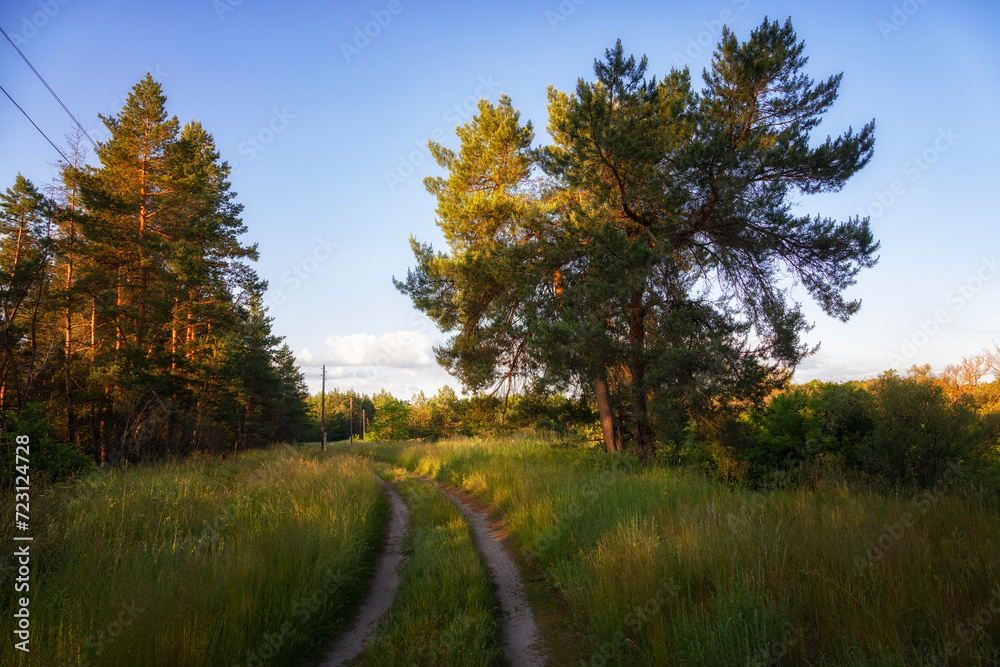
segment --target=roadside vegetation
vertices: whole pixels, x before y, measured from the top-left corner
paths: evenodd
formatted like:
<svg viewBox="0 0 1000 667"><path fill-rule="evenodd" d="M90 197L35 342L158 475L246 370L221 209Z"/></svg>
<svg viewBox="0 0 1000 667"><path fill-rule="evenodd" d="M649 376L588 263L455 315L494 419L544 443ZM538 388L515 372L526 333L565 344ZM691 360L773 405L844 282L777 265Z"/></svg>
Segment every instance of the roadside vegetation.
<svg viewBox="0 0 1000 667"><path fill-rule="evenodd" d="M503 509L525 562L538 563L547 584L571 602L567 615L590 641L587 664L694 664L703 665L764 664L989 664L1000 653L1000 513L987 492L963 479L959 470L945 475L931 489L885 493L833 466L814 470L808 482L764 492L712 480L691 469L639 465L637 458L563 447L541 438L515 436L488 441L459 439L435 443L376 443L355 446L380 459L464 488Z"/></svg>
<svg viewBox="0 0 1000 667"><path fill-rule="evenodd" d="M354 607L364 593L388 509L383 495L366 462L356 457L332 457L280 447L228 458L193 458L180 463L143 464L123 469L96 471L69 487L36 491L32 501L31 653L20 654L9 640L0 646L0 663L14 665L220 665L301 664L351 621ZM14 612L14 571L9 560L0 578L0 612L9 619ZM12 529L5 526L0 537L10 545ZM13 508L4 497L4 516L12 516Z"/></svg>

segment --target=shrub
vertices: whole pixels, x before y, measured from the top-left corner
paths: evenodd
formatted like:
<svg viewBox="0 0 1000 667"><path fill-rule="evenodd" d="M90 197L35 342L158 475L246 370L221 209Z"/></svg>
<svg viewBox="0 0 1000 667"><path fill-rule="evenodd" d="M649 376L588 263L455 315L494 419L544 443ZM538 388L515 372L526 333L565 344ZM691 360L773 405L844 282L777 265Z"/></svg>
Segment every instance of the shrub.
<svg viewBox="0 0 1000 667"><path fill-rule="evenodd" d="M763 408L749 412L743 419L751 425L749 437L744 438L745 456L754 477L767 478L775 471L782 477L799 470L804 464L820 454L829 454L849 465L856 465L858 447L873 429L872 402L870 394L858 383L824 383L816 381L805 385L793 387L776 396Z"/></svg>
<svg viewBox="0 0 1000 667"><path fill-rule="evenodd" d="M16 436L27 436L29 440L30 477L44 477L47 481L58 482L70 479L85 471L94 467L92 460L78 451L71 443L58 442L52 437L53 429L51 417L47 415L46 405L42 403L30 403L24 409L7 411L3 416L3 449L1 455L4 473L0 486L13 484L16 446L15 440Z"/></svg>
<svg viewBox="0 0 1000 667"><path fill-rule="evenodd" d="M981 467L985 450L984 431L976 412L968 401L949 401L941 384L927 378L902 378L890 371L869 383L868 390L872 396L873 429L859 446L858 461L862 469L893 483L931 487L952 463L962 463L974 470Z"/></svg>
<svg viewBox="0 0 1000 667"><path fill-rule="evenodd" d="M763 408L752 408L709 433L693 430L683 448L674 448L676 462L700 464L724 479L741 479L734 471L744 471L746 480L757 486L782 486L809 481L815 474L813 463L822 457L824 469L833 466L853 471L879 485L930 488L940 481L952 464L960 464L965 472L975 474L979 482L992 487L1000 480L1000 415L993 411L995 391L984 390L952 399L944 382L922 373L903 378L891 371L868 383L811 383L790 388L772 397Z"/></svg>

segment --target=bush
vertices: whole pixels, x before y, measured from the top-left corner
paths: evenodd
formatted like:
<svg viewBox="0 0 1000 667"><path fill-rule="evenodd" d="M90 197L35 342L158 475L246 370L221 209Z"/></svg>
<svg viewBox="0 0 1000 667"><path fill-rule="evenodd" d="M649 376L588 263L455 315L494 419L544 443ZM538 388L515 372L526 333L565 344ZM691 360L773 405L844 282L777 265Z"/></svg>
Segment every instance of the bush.
<svg viewBox="0 0 1000 667"><path fill-rule="evenodd" d="M686 463L700 464L724 479L743 479L755 485L773 487L808 482L815 475L814 463L822 458L824 469L832 466L857 473L878 485L930 488L942 480L950 466L956 463L986 486L994 486L1000 479L1000 416L992 410L994 392L985 390L953 400L945 383L925 374L902 378L891 371L870 382L825 383L817 382L792 387L772 397L766 406L748 410L708 434L697 432L677 451Z"/></svg>
<svg viewBox="0 0 1000 667"><path fill-rule="evenodd" d="M773 397L767 407L749 412L744 418L751 426L750 435L744 439L746 449L745 455L754 477L766 478L776 471L781 479L799 470L806 463L821 453L831 455L849 465L857 465L857 447L870 433L873 427L872 402L871 395L858 383L824 383L816 381L805 385L793 387Z"/></svg>
<svg viewBox="0 0 1000 667"><path fill-rule="evenodd" d="M859 446L858 461L863 470L894 483L928 488L940 480L951 464L960 463L973 470L981 468L986 450L983 427L972 405L964 400L952 401L948 399L941 384L926 378L902 378L889 371L870 383L868 389L872 396L873 429Z"/></svg>
<svg viewBox="0 0 1000 667"><path fill-rule="evenodd" d="M12 410L3 415L3 432L4 432L2 457L4 474L0 486L12 485L14 481L14 473L17 436L27 436L29 440L30 477L35 478L40 477L51 482L61 482L72 478L94 467L93 460L82 454L70 443L58 442L52 436L53 428L50 417L46 413L46 406L41 403L32 403L20 410Z"/></svg>

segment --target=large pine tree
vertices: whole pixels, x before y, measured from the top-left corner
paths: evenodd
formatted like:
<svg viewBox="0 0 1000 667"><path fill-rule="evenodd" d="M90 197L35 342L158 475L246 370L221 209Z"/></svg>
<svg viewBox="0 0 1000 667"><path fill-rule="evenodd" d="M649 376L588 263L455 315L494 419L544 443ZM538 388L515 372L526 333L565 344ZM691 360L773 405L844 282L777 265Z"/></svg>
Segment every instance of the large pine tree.
<svg viewBox="0 0 1000 667"><path fill-rule="evenodd" d="M707 417L735 401L757 399L784 380L809 349L800 340L808 325L783 280L788 276L802 284L828 314L845 320L861 305L842 296L859 271L874 264L877 248L866 220L841 221L791 213L798 195L837 190L872 156L874 124L817 142L811 133L837 96L840 74L817 84L802 72L807 59L790 23L765 22L742 44L726 29L700 93L693 90L687 70L673 70L661 80L646 77L646 60L626 57L620 43L595 64L596 82L580 81L573 95L549 90L549 130L555 142L536 154L530 148L530 125L522 128L505 98L497 109L485 102L472 122L459 130L462 147L458 155L431 145L450 178L428 180L428 189L437 196L439 221L452 252L447 256L413 241L418 265L398 287L445 330L458 332L439 352L439 359L472 388L507 378L515 371L575 378L579 386L593 386L599 406L606 404L609 375L628 391L634 448L646 463L654 459L654 439L650 405L669 438L692 417ZM606 444L614 449L607 406L601 408Z"/></svg>

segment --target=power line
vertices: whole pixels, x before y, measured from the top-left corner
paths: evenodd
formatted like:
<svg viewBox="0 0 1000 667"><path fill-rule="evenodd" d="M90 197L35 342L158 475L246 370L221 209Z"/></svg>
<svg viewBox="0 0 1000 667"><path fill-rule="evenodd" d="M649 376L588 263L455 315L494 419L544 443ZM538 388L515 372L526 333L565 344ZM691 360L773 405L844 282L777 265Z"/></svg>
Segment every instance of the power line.
<svg viewBox="0 0 1000 667"><path fill-rule="evenodd" d="M64 159L68 165L70 161L66 156L47 136L21 107L0 84L0 89L22 113L36 129Z"/></svg>
<svg viewBox="0 0 1000 667"><path fill-rule="evenodd" d="M93 145L96 150L97 144L90 136L78 120L66 106L18 47L4 30L0 26L0 31L22 58L64 110L67 114Z"/></svg>

